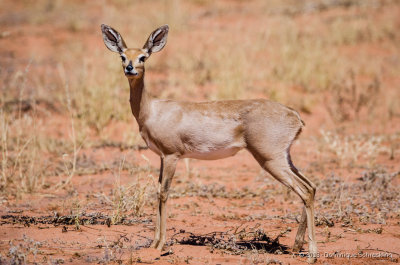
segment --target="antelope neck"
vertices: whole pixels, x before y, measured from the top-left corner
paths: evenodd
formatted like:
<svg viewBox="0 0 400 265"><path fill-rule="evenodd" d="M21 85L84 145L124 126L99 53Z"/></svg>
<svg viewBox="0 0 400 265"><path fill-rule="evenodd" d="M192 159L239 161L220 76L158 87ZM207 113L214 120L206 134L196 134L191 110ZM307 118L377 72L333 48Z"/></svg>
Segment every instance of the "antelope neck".
<svg viewBox="0 0 400 265"><path fill-rule="evenodd" d="M150 103L150 96L147 92L145 88L144 79L144 71L142 75L140 78L134 79L128 79L130 87L130 101L131 109L132 113L137 121L139 126L139 128L141 128L147 115L146 115L149 108L148 104Z"/></svg>

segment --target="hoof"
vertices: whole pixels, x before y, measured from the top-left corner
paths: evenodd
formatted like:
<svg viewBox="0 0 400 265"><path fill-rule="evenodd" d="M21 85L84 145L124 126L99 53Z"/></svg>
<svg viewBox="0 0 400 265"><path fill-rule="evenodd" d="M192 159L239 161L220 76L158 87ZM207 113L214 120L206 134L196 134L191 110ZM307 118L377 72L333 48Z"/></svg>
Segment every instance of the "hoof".
<svg viewBox="0 0 400 265"><path fill-rule="evenodd" d="M292 252L297 253L299 253L301 250L301 248L297 246L295 247L293 247Z"/></svg>
<svg viewBox="0 0 400 265"><path fill-rule="evenodd" d="M164 243L159 242L157 246L156 247L157 250L162 251L164 247Z"/></svg>
<svg viewBox="0 0 400 265"><path fill-rule="evenodd" d="M157 248L159 242L157 241L153 241L151 245L150 244L150 248Z"/></svg>
<svg viewBox="0 0 400 265"><path fill-rule="evenodd" d="M309 264L312 264L316 262L317 258L315 257L309 257L307 261Z"/></svg>
<svg viewBox="0 0 400 265"><path fill-rule="evenodd" d="M293 244L293 249L292 251L297 253L301 251L302 250L303 242L295 242L294 246Z"/></svg>

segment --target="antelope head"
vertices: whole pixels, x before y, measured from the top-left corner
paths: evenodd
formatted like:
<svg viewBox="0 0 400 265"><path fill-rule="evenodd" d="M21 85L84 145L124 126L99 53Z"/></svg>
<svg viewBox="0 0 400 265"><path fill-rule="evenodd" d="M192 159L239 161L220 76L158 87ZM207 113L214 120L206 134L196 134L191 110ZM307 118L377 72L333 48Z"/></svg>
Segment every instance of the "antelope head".
<svg viewBox="0 0 400 265"><path fill-rule="evenodd" d="M128 48L120 33L111 27L104 24L102 24L101 27L103 38L105 44L108 49L119 54L121 58L122 62L122 66L125 76L129 79L137 79L143 77L144 69L144 63L149 57L152 53L160 51L164 47L166 43L169 29L168 25L161 26L151 33L149 37L142 48Z"/></svg>

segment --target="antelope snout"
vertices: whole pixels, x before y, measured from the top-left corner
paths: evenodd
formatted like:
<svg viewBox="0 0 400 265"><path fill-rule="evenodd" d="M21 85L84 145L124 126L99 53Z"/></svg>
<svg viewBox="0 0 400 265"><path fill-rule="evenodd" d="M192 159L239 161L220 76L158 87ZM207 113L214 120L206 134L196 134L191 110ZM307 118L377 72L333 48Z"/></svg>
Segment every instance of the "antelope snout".
<svg viewBox="0 0 400 265"><path fill-rule="evenodd" d="M124 73L125 71L125 75L130 76L134 76L138 75L138 73L130 63L128 66L126 66Z"/></svg>

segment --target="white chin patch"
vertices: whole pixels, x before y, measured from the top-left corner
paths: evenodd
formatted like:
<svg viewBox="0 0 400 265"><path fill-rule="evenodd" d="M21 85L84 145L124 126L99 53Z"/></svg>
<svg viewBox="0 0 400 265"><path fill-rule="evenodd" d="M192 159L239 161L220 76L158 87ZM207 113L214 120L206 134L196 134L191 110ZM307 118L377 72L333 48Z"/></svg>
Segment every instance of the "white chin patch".
<svg viewBox="0 0 400 265"><path fill-rule="evenodd" d="M125 71L125 75L131 76L135 76L139 74L136 72L131 72Z"/></svg>

